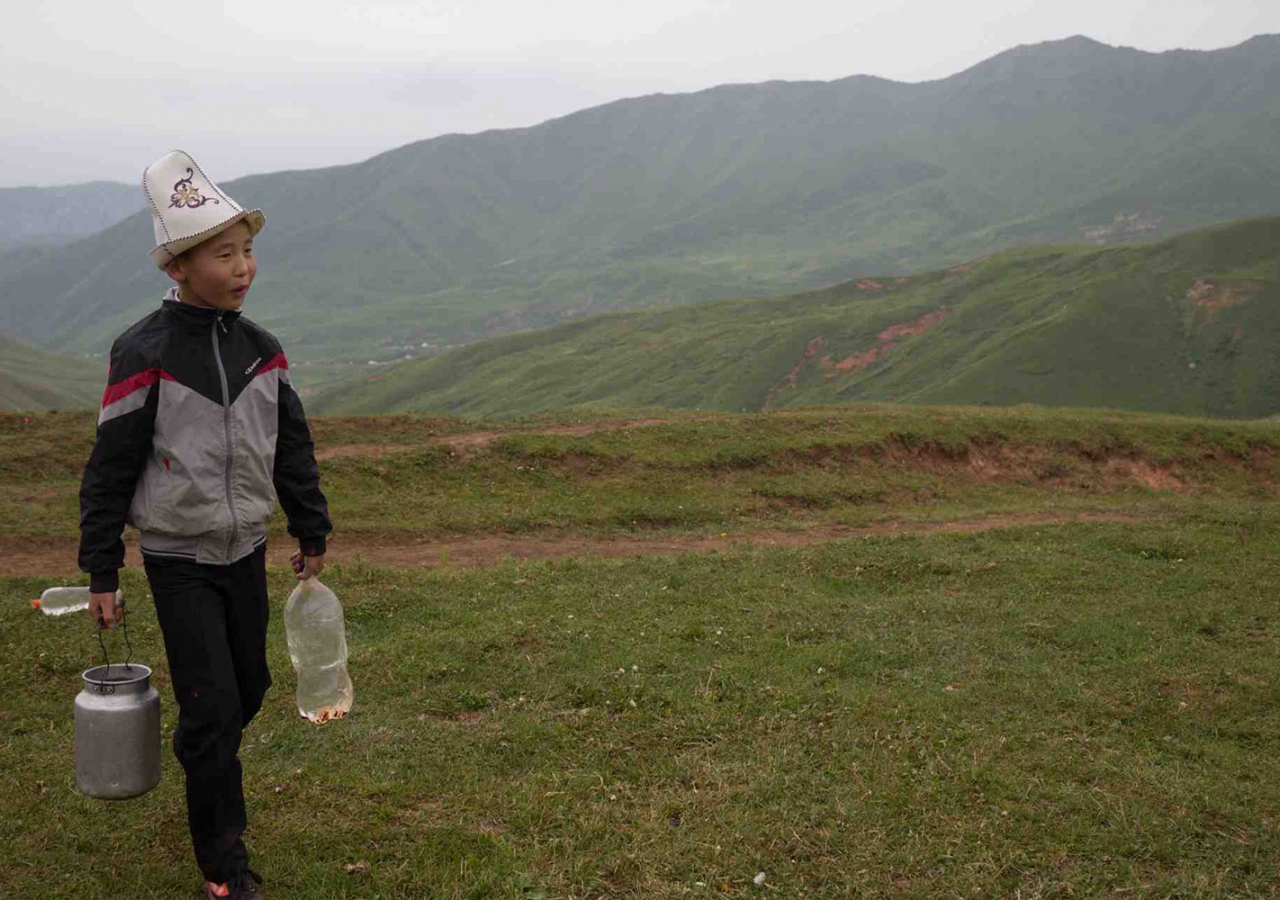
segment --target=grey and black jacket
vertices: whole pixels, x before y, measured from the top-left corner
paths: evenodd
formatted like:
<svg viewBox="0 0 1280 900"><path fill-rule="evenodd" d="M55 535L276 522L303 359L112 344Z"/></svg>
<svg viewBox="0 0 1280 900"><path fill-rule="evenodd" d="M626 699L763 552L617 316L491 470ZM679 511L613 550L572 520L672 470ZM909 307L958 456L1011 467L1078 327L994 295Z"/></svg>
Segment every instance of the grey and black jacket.
<svg viewBox="0 0 1280 900"><path fill-rule="evenodd" d="M288 520L288 529L306 555L322 555L331 526L302 405L290 382L287 361L276 338L236 312L223 312L179 303L172 288L158 309L123 333L112 346L109 375L98 421L96 440L80 488L81 518L80 568L90 574L93 592L115 591L124 557L122 532L125 522L138 528L143 554L224 566L248 555L265 541L266 522L278 498Z"/></svg>

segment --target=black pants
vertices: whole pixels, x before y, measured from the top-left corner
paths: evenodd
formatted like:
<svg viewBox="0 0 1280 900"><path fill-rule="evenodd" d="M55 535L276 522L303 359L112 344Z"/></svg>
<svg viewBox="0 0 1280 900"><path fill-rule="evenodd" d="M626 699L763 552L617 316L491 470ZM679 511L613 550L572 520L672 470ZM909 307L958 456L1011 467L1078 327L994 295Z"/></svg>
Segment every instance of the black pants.
<svg viewBox="0 0 1280 900"><path fill-rule="evenodd" d="M219 884L232 878L249 863L242 837L246 824L241 765L238 756L243 729L258 711L271 681L264 647L269 614L264 545L249 556L225 567L157 557L146 557L145 566L163 635L179 716L173 739L173 751L185 771L188 820L197 862L206 879Z"/></svg>

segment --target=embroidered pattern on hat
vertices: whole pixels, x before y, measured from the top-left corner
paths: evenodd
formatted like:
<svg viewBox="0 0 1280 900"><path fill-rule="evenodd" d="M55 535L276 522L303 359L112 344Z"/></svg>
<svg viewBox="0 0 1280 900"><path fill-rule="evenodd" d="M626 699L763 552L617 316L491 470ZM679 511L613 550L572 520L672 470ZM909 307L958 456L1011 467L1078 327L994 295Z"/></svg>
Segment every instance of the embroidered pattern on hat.
<svg viewBox="0 0 1280 900"><path fill-rule="evenodd" d="M202 196L198 188L193 185L193 168L187 167L187 177L176 182L174 186L174 192L171 196L170 208L180 208L184 207L192 209L200 208L208 202L212 202L220 205L220 201L216 198Z"/></svg>

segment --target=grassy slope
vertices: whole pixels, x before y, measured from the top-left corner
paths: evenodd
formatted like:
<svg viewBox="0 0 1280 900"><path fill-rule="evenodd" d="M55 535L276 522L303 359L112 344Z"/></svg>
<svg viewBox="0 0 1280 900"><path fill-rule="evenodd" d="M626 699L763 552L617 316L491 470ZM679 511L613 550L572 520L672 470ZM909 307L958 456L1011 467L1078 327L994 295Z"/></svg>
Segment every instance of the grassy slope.
<svg viewBox="0 0 1280 900"><path fill-rule="evenodd" d="M1273 350L1280 338L1280 218L1267 218L1196 232L1156 244L1104 249L1069 247L1014 251L992 257L968 269L849 283L824 291L770 300L721 302L659 312L598 317L542 331L500 338L355 379L315 398L312 408L328 413L367 413L414 409L504 415L576 405L659 406L729 410L866 400L1105 406L1186 414L1257 417L1280 410L1280 365ZM881 351L886 328L946 313L923 333L892 338L893 348ZM863 369L838 369L840 361L871 350L882 352ZM1196 303L1196 282L1213 284Z"/></svg>
<svg viewBox="0 0 1280 900"><path fill-rule="evenodd" d="M105 373L103 364L50 354L0 333L0 411L38 410L97 407L105 384Z"/></svg>
<svg viewBox="0 0 1280 900"><path fill-rule="evenodd" d="M842 408L779 411L760 415L672 417L651 426L586 434L545 434L509 424L497 429L498 439L476 455L454 452L440 440L477 427L458 420L416 416L313 420L319 449L369 444L401 452L336 457L319 463L341 537L369 541L500 533L532 537L583 534L606 538L653 535L715 535L763 529L869 525L889 518L933 521L1041 509L1162 512L1205 495L1244 502L1268 493L1280 431L1276 422L1207 420L1082 410L938 408L868 404ZM78 480L94 436L90 413L36 417L0 416L0 534L73 537L78 532ZM1150 489L1149 482L1195 488L1186 495ZM283 535L283 520L272 520L272 535Z"/></svg>
<svg viewBox="0 0 1280 900"><path fill-rule="evenodd" d="M1275 491L1280 431L1276 425L1072 411L866 407L671 421L651 428L586 435L512 434L470 459L431 453L424 440L466 430L465 422L415 417L315 421L321 447L375 440L415 451L321 464L341 537L367 506L366 525L428 536L450 521L498 531L497 510L560 509L573 528L601 519L592 507L695 508L694 529L741 521L723 498L759 504L745 520L804 523L823 513L863 516L868 497L849 493L914 476L908 491L869 502L882 514L911 517L959 502L972 511L1070 500L1132 512L1144 523L1022 527L989 533L860 539L795 550L745 551L644 560L507 563L476 571L380 570L360 561L330 568L325 579L343 597L357 703L349 719L317 729L297 718L280 615L273 616L268 649L277 683L242 745L255 861L276 896L319 898L815 897L1076 896L1233 898L1268 896L1280 871L1280 728ZM0 888L14 896L188 896L195 888L178 767L166 752L162 785L149 796L109 808L74 792L70 711L81 673L101 652L83 618L45 619L25 604L49 579L0 577L0 774L6 796ZM73 495L91 419L63 415L0 419L0 484ZM166 738L176 719L160 636L141 572L125 572L136 658L155 665ZM1178 493L1097 477L1140 462L1185 479ZM981 475L979 461L1032 452L1033 469ZM8 501L0 536L26 538L41 534ZM764 491L769 482L808 478L803 504ZM290 588L286 570L272 569L269 584L278 604ZM682 478L693 489L660 497L653 489Z"/></svg>
<svg viewBox="0 0 1280 900"><path fill-rule="evenodd" d="M1218 52L1148 54L1078 38L1010 51L949 79L905 85L860 76L829 83L770 83L621 101L530 128L434 139L402 147L358 165L256 176L229 185L235 197L267 209L271 223L260 242L263 271L249 313L282 336L296 358L401 357L406 345L446 344L565 320L581 314L730 296L762 296L835 283L859 273L917 271L1022 242L1079 239L1101 228L1112 239L1146 237L1280 209L1280 164L1273 153L1280 82L1280 38L1262 38ZM41 343L95 351L149 308L165 283L144 257L151 244L150 223L141 214L76 245L29 260L0 259L0 328Z"/></svg>

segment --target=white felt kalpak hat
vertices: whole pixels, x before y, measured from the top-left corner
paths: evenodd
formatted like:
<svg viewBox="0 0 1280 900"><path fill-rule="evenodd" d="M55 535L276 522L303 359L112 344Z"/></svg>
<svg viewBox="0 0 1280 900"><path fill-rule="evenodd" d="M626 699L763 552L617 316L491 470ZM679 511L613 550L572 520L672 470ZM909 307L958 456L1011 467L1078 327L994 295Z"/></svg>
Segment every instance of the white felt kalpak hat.
<svg viewBox="0 0 1280 900"><path fill-rule="evenodd" d="M151 212L157 245L150 254L159 269L164 270L176 256L240 221L245 221L253 237L265 226L265 215L258 209L244 210L209 178L190 155L180 150L174 150L154 162L144 170L142 184Z"/></svg>

